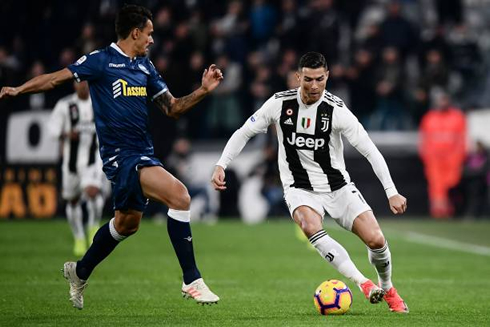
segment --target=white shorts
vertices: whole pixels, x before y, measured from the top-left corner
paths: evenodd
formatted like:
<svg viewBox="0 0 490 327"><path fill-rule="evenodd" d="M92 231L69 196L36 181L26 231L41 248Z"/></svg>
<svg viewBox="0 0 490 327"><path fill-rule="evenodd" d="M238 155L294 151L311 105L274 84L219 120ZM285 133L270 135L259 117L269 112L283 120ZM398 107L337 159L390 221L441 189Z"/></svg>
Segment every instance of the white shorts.
<svg viewBox="0 0 490 327"><path fill-rule="evenodd" d="M96 187L100 189L103 187L105 178L101 165L94 164L78 170L77 174L72 173L67 170L63 169L62 174L62 195L63 199L68 200L72 200L80 197L83 191L86 187L91 186Z"/></svg>
<svg viewBox="0 0 490 327"><path fill-rule="evenodd" d="M355 218L364 212L372 210L363 197L359 190L355 187L354 183L349 183L340 189L329 193L321 193L294 188L289 189L285 195L285 200L290 212L293 217L294 210L301 206L306 206L310 207L318 213L323 218L326 213L332 217L338 224L347 230L351 231Z"/></svg>

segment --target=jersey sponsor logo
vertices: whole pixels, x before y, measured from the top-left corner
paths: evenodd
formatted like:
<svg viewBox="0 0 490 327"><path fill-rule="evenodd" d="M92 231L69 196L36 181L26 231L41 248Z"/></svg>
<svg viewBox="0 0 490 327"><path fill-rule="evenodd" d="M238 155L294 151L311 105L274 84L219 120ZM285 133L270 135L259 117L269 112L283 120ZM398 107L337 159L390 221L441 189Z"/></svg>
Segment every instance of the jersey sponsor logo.
<svg viewBox="0 0 490 327"><path fill-rule="evenodd" d="M290 108L286 110L286 114L289 116L293 115L294 111L293 113L293 109L290 109Z"/></svg>
<svg viewBox="0 0 490 327"><path fill-rule="evenodd" d="M256 120L255 115L254 115L250 117L250 121L253 122L257 121Z"/></svg>
<svg viewBox="0 0 490 327"><path fill-rule="evenodd" d="M324 147L325 143L325 139L321 138L315 138L311 137L299 136L294 132L293 132L290 139L288 136L287 141L288 143L297 147L298 149L317 150Z"/></svg>
<svg viewBox="0 0 490 327"><path fill-rule="evenodd" d="M146 87L140 86L128 86L128 82L122 79L119 79L112 83L113 89L113 97L114 99L122 95L123 96L142 96L146 97L147 96L147 92Z"/></svg>
<svg viewBox="0 0 490 327"><path fill-rule="evenodd" d="M116 63L109 63L109 67L114 68L124 68L126 67L124 63L114 64Z"/></svg>
<svg viewBox="0 0 490 327"><path fill-rule="evenodd" d="M302 127L305 129L309 128L311 124L311 119L309 118L303 117L301 123Z"/></svg>
<svg viewBox="0 0 490 327"><path fill-rule="evenodd" d="M284 120L284 124L289 125L294 125L294 124L291 118L288 118L285 122Z"/></svg>

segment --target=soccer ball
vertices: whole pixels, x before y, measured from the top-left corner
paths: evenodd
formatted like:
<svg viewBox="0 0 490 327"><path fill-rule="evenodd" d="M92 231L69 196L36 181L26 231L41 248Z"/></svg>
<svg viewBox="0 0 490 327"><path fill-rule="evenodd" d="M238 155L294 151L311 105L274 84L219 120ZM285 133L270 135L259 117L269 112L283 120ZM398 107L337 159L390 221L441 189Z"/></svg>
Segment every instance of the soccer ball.
<svg viewBox="0 0 490 327"><path fill-rule="evenodd" d="M320 284L317 288L314 295L314 304L320 314L325 315L333 315L344 314L350 309L353 300L351 291L347 285L341 281L331 279L333 280L328 280Z"/></svg>

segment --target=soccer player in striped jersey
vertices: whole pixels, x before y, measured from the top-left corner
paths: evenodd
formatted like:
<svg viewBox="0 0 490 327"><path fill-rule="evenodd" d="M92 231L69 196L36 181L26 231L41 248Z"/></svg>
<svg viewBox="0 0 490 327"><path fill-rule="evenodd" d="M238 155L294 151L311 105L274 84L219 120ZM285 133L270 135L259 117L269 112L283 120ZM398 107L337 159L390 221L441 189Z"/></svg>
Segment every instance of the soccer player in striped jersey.
<svg viewBox="0 0 490 327"><path fill-rule="evenodd" d="M148 57L149 47L154 43L152 35L153 31L152 14L148 9L137 5L125 5L117 14L115 25L118 41L107 47L83 56L75 63L54 73L37 76L18 87L3 87L0 92L0 99L31 93L48 91L63 83L74 79L79 82L87 79L94 110L96 130L99 140L104 172L111 182L115 216L98 230L90 247L80 261L64 263L63 273L70 285L70 300L75 308L83 309L83 295L88 279L95 267L111 253L119 243L137 231L149 198L169 206L167 226L168 233L183 273L182 295L202 304L217 303L219 299L204 282L195 262L190 224L190 196L184 184L166 171L160 161L154 157L154 150L148 127L148 113L147 100L149 99L169 117L176 118L188 111L218 86L223 78L223 74L214 64L204 70L200 87L190 94L179 98L174 97Z"/></svg>
<svg viewBox="0 0 490 327"><path fill-rule="evenodd" d="M102 161L99 154L98 140L96 135L93 110L87 81L79 83L74 83L75 93L61 99L57 102L48 122L48 130L52 136L60 139L63 145L62 151L63 155L62 168L62 198L67 201L66 208L66 213L74 238L74 246L73 251L76 257L82 256L87 250L87 240L90 245L98 229L102 214L104 199L101 192L105 179L102 169ZM83 225L83 217L81 205L81 200L86 201L88 214L87 234Z"/></svg>
<svg viewBox="0 0 490 327"><path fill-rule="evenodd" d="M377 303L385 299L391 311L408 313L408 308L391 282L392 262L388 244L372 211L360 192L351 181L345 167L343 152L342 135L369 161L376 175L384 187L390 208L394 214L403 214L407 206L406 198L399 194L392 180L386 162L363 127L342 100L325 90L329 73L325 58L320 53L309 52L300 59L297 75L300 87L292 90L276 93L235 132L228 142L215 168L211 181L215 189L221 191L226 189L225 170L232 160L239 154L250 138L259 133L266 133L269 125L276 125L278 141L278 163L286 201L292 217L322 257L342 274L357 284L371 303ZM345 229L356 234L367 246L369 259L377 271L380 286L373 283L358 270L343 247L328 235L323 228L322 221L326 213Z"/></svg>

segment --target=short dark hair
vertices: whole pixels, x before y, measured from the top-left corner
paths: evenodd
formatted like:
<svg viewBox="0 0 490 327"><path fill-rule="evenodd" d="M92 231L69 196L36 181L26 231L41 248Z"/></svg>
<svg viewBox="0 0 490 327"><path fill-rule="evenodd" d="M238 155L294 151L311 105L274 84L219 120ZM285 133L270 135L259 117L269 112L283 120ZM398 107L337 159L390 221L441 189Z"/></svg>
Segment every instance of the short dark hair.
<svg viewBox="0 0 490 327"><path fill-rule="evenodd" d="M136 5L124 5L119 11L116 17L115 24L115 30L118 38L123 39L127 38L131 31L135 28L143 29L145 26L148 20L152 20L152 15L150 11L146 8L142 6Z"/></svg>
<svg viewBox="0 0 490 327"><path fill-rule="evenodd" d="M325 58L321 53L315 52L308 52L301 57L299 61L298 70L300 70L305 67L314 69L322 67L324 67L326 71L328 68L327 63Z"/></svg>

